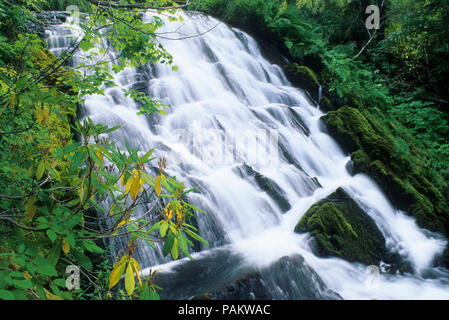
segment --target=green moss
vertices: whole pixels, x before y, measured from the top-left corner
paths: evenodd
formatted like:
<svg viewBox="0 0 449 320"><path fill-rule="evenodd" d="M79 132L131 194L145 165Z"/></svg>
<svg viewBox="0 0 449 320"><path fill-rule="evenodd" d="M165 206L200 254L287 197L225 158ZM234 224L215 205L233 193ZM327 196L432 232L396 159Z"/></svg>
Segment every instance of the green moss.
<svg viewBox="0 0 449 320"><path fill-rule="evenodd" d="M320 85L320 83L316 74L313 70L308 67L299 65L298 63L293 63L285 66L286 71L287 73L294 83L296 85L307 90L313 99L318 100L318 92Z"/></svg>
<svg viewBox="0 0 449 320"><path fill-rule="evenodd" d="M365 114L354 108L345 106L337 110L329 112L323 119L326 123L329 133L334 136L347 152L352 152L351 157L354 167L354 173L365 173L374 179L383 190L392 203L398 208L415 217L419 226L448 235L449 216L447 208L449 204L438 187L431 183L422 171L421 165L414 162L415 158L409 155L409 149L403 150L397 147L398 142L388 132L388 128L383 127L369 115Z"/></svg>
<svg viewBox="0 0 449 320"><path fill-rule="evenodd" d="M343 189L339 188L336 192L311 207L304 215L295 228L295 232L309 232L315 240L317 253L321 256L334 256L342 258L349 261L354 261L369 264L378 264L381 260L388 261L388 255L384 238L374 222L347 194Z"/></svg>
<svg viewBox="0 0 449 320"><path fill-rule="evenodd" d="M317 76L314 71L312 71L309 67L303 66L298 65L300 64L294 63L293 66L295 75L302 77L305 81L308 81L315 86L319 87L320 85Z"/></svg>
<svg viewBox="0 0 449 320"><path fill-rule="evenodd" d="M364 173L370 176L383 190L391 202L398 208L405 211L411 215L416 219L418 225L429 230L439 232L446 234L445 224L449 221L448 215L443 208L445 200L440 193L427 179L417 176L411 174L403 176L396 173L381 161L377 160L373 161L364 151L358 150L350 155L354 165L354 173Z"/></svg>
<svg viewBox="0 0 449 320"><path fill-rule="evenodd" d="M332 104L330 100L326 97L322 97L322 98L319 103L320 109L325 112L333 111L337 109L332 105Z"/></svg>
<svg viewBox="0 0 449 320"><path fill-rule="evenodd" d="M335 111L329 112L326 118L327 127L331 134L336 137L341 144L347 151L352 152L362 148L369 156L376 159L386 157L384 156L394 154L394 144L379 128L372 126L370 122L364 116L359 110L344 105L343 107Z"/></svg>

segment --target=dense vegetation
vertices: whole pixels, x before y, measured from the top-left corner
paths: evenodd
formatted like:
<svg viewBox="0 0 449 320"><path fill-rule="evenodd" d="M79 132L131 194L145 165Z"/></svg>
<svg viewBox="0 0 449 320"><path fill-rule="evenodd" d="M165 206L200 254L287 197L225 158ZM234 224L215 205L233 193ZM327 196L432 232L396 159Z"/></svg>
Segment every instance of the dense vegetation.
<svg viewBox="0 0 449 320"><path fill-rule="evenodd" d="M167 164L163 158L154 164L153 150L121 149L100 135L120 128L108 128L88 120L77 123L77 106L83 103L83 96L94 93L102 94L104 86L113 84L113 74L126 67L151 62L172 63L171 55L155 43L156 31L163 23L158 19L146 24L137 15L142 8L159 11L156 7L172 10L174 3L166 1L118 1L106 6L95 0L4 0L0 5L0 299L57 299L158 298L152 275L145 279L139 277L140 265L132 256L137 241L164 242L163 252L176 260L181 253L188 257L192 239L205 242L186 221L198 209L185 202L186 186L174 178L163 175ZM206 12L244 29L259 38L270 52L273 48L288 58L288 63L282 63L291 80L309 91L310 96L317 101L319 86L324 88L319 104L328 114L323 120L329 131L352 156L354 171L368 173L382 188L395 205L413 215L422 227L449 235L448 189L449 167L449 89L448 85L449 65L448 28L449 2L444 0L334 1L290 0L194 0L189 8ZM32 13L44 10L63 10L73 3L91 17L83 23L84 36L59 58L52 55L30 25L40 23ZM334 234L352 235L371 228L372 222L354 229L352 213L323 201L310 209L309 225L299 231L325 229L336 219L342 226ZM106 37L122 55L112 69L97 58L105 52L89 53L90 62L77 66L91 69L87 75L74 68L62 67L79 49L88 52L102 37ZM78 265L89 283L71 292L66 291L66 266ZM100 240L113 237L125 237L130 241L120 257L109 257ZM381 9L380 30L368 30L365 26L365 7L376 2ZM159 103L134 91L125 92L142 103L142 113L164 112ZM157 197L162 207L135 218L134 213ZM346 257L353 247L347 242L340 251L323 241L322 250ZM102 219L101 211L113 221L107 230L98 230L98 219ZM354 260L370 263L379 260L378 251ZM115 286L125 274L124 290ZM367 239L379 247L385 251L382 241ZM449 266L448 249L444 265ZM111 202L105 210L106 196Z"/></svg>
<svg viewBox="0 0 449 320"><path fill-rule="evenodd" d="M137 242L144 241L154 247L155 242L163 242L163 253L177 259L181 254L190 257L189 246L193 245L191 239L206 243L186 221L198 209L185 202L184 195L189 192L183 183L164 174L168 164L164 158L154 164L153 150L120 149L103 135L120 128L108 128L101 124L94 124L88 117L80 124L76 117L77 106L83 102L83 96L94 93L103 94L105 85L113 85L113 74L128 66L137 66L150 61L171 64L172 59L162 46L154 44L155 32L162 23L160 18L146 24L136 15L143 4L132 4L128 7L97 5L96 1L88 5L89 17L80 25L84 32L59 58L51 54L31 26L40 24L33 14L44 8L54 8L65 4L35 0L11 0L0 3L0 146L0 299L92 299L123 298L158 299L153 273L143 280L140 276L141 266L133 257ZM111 41L111 47L121 54L112 66L98 58L107 53L89 51L104 37ZM123 237L129 242L118 257L109 257L110 251L103 247L102 239ZM141 101L141 113L163 112L161 104L133 91L126 91ZM77 272L70 266L78 266L83 280L78 290L74 279L75 290L69 292L66 287L66 277ZM63 68L79 49L87 53L87 60L74 68ZM173 11L171 1L152 1L151 5L165 8L156 11ZM107 228L100 229L98 222L108 220ZM116 286L125 274L123 288ZM156 200L159 205L154 208L147 206Z"/></svg>
<svg viewBox="0 0 449 320"><path fill-rule="evenodd" d="M322 86L323 94L319 103L322 109L329 112L323 119L329 131L351 155L354 165L354 173L367 173L381 186L394 205L414 216L420 226L449 235L449 189L447 181L449 177L448 145L449 129L449 89L447 80L449 76L449 56L447 20L449 12L449 2L442 0L415 1L411 0L370 1L333 0L323 1L301 0L297 1L261 0L197 0L194 8L216 16L253 34L265 45L267 54L273 56L285 55L289 62L278 59L294 83L307 90L311 98L318 100L318 89ZM364 10L373 3L380 8L380 29L369 30L364 23L369 16ZM449 250L447 250L442 263L449 267Z"/></svg>

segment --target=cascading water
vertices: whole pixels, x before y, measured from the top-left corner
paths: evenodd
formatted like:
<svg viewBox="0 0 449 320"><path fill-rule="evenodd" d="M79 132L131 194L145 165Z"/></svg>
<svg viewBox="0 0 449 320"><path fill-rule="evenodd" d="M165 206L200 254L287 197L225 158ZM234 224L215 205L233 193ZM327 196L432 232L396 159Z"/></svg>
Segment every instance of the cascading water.
<svg viewBox="0 0 449 320"><path fill-rule="evenodd" d="M163 31L175 31L184 35L195 35L214 28L202 36L177 41L161 39L161 43L173 57L180 71L174 72L166 65L144 66L136 70L125 69L116 76L117 84L146 91L152 97L172 106L165 116L137 116L138 104L124 96L119 88L107 88L105 96L86 96L84 115L107 125L120 125L121 129L112 135L113 139L144 151L155 148L159 155L168 158L168 173L191 186L201 187L188 198L192 204L205 210L208 214L197 214L199 232L211 245L194 254L194 262L187 259L170 262L159 252L142 243L138 249L138 259L144 267L158 269L162 298L179 299L213 291L216 298L261 299L428 299L449 299L449 271L431 266L433 258L442 251L446 243L442 237L418 228L414 220L393 207L371 178L360 174L353 176L346 169L349 158L321 126L319 118L324 114L309 101L301 90L291 86L280 68L264 59L255 40L240 30L229 27L213 18L195 13L182 13L186 22L181 25L168 23ZM309 234L297 234L293 232L295 225L310 206L342 187L375 222L387 241L387 247L411 262L415 275L380 275L375 287L367 284L366 266L334 258L319 258L312 252ZM70 43L69 35L77 32L66 30L68 23L47 29L49 47L56 55Z"/></svg>

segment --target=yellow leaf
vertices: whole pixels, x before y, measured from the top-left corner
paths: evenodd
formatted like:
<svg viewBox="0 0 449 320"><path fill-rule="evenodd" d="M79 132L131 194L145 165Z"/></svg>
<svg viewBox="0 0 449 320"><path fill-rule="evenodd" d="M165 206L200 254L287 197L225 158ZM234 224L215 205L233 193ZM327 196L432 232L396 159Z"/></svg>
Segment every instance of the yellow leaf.
<svg viewBox="0 0 449 320"><path fill-rule="evenodd" d="M135 274L136 274L139 282L139 286L142 286L142 282L140 276L139 271L141 271L141 268L138 262L133 258L130 259L130 260L133 266Z"/></svg>
<svg viewBox="0 0 449 320"><path fill-rule="evenodd" d="M43 107L37 109L35 113L36 118L38 122L42 125L43 124L48 125L49 121L49 114L47 110Z"/></svg>
<svg viewBox="0 0 449 320"><path fill-rule="evenodd" d="M160 196L161 192L161 177L159 174L156 179L155 189L158 197Z"/></svg>
<svg viewBox="0 0 449 320"><path fill-rule="evenodd" d="M11 108L14 108L16 95L14 93L9 100L9 104Z"/></svg>
<svg viewBox="0 0 449 320"><path fill-rule="evenodd" d="M119 281L124 272L126 265L127 258L129 257L128 255L124 255L118 263L116 264L111 272L109 279L109 289L110 289L116 285Z"/></svg>
<svg viewBox="0 0 449 320"><path fill-rule="evenodd" d="M29 271L24 271L23 274L25 279L29 280L33 278L32 277L28 272Z"/></svg>
<svg viewBox="0 0 449 320"><path fill-rule="evenodd" d="M104 163L104 161L103 154L97 151L96 154L98 158L99 158L103 165Z"/></svg>
<svg viewBox="0 0 449 320"><path fill-rule="evenodd" d="M135 287L135 283L134 274L132 268L131 263L128 263L128 266L126 271L125 280L125 288L128 295L130 296L133 294Z"/></svg>
<svg viewBox="0 0 449 320"><path fill-rule="evenodd" d="M70 245L64 238L62 241L62 249L64 253L64 254L68 254L70 251Z"/></svg>
<svg viewBox="0 0 449 320"><path fill-rule="evenodd" d="M130 187L130 195L133 200L136 199L137 196L140 188L140 174L134 177L132 183Z"/></svg>
<svg viewBox="0 0 449 320"><path fill-rule="evenodd" d="M131 188L132 182L133 184L134 177L132 174L127 181L125 187L125 194L129 193L129 192Z"/></svg>
<svg viewBox="0 0 449 320"><path fill-rule="evenodd" d="M84 177L83 177L80 187L79 195L81 203L83 201L84 197Z"/></svg>
<svg viewBox="0 0 449 320"><path fill-rule="evenodd" d="M121 176L120 179L120 180L122 187L125 187L125 179L126 171L124 171Z"/></svg>
<svg viewBox="0 0 449 320"><path fill-rule="evenodd" d="M62 300L61 298L53 294L46 289L44 287L43 289L46 295L46 298L49 300Z"/></svg>
<svg viewBox="0 0 449 320"><path fill-rule="evenodd" d="M37 210L37 206L36 208L35 203L37 200L36 195L32 195L28 200L27 204L25 206L25 221L30 222L33 218Z"/></svg>
<svg viewBox="0 0 449 320"><path fill-rule="evenodd" d="M113 204L110 206L109 213L111 215L113 215L113 211L115 207L115 204Z"/></svg>
<svg viewBox="0 0 449 320"><path fill-rule="evenodd" d="M120 227L124 225L130 221L126 219L122 220L117 226L118 227Z"/></svg>

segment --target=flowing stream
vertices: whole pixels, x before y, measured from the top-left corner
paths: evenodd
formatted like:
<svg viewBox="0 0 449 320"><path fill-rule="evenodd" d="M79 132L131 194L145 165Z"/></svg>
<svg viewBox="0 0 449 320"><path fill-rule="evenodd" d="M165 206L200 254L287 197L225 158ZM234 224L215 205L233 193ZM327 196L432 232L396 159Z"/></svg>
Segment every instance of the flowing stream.
<svg viewBox="0 0 449 320"><path fill-rule="evenodd" d="M394 208L376 184L367 176L360 174L353 176L347 170L348 156L326 132L319 119L323 114L302 90L291 85L280 68L265 59L256 41L249 35L205 15L194 13L182 13L186 23L167 23L162 32L177 31L177 36L196 35L213 28L204 35L183 40L160 40L179 67L178 73L165 65L146 65L135 70L127 69L117 74L116 81L120 86L140 90L170 106L166 115L137 116L139 107L136 102L124 96L120 88L107 88L104 96L87 96L81 115L111 126L120 125L121 129L110 136L123 145L124 141L144 152L155 147L158 157L166 156L168 163L167 173L191 186L201 187L189 196L189 202L207 212L197 214L198 233L210 242L210 247L203 246L193 254L194 260L184 259L172 261L162 256L160 248L154 250L143 242L139 243L137 258L147 271L158 269L162 299L187 299L203 293L213 293L215 298L253 299L449 299L449 270L432 267L433 258L443 250L447 239L418 227L412 218ZM367 273L367 266L334 258L320 258L312 252L310 235L293 233L295 225L310 206L342 187L373 219L387 240L387 247L412 263L414 275L390 275L382 272L379 277ZM47 28L47 40L52 52L58 55L69 45L79 30L68 22ZM260 184L260 177L272 187L267 189ZM81 54L74 58L75 64L82 60ZM106 58L114 58L113 52Z"/></svg>

